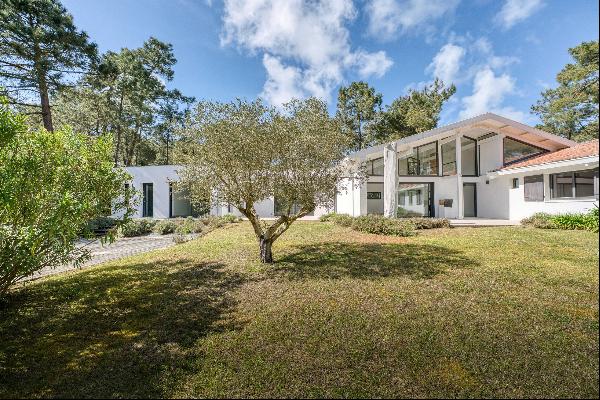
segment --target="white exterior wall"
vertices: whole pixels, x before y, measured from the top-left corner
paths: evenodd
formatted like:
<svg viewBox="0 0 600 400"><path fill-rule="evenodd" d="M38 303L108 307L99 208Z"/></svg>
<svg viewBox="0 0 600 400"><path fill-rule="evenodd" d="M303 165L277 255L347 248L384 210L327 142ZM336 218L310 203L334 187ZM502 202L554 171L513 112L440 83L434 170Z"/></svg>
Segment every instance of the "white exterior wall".
<svg viewBox="0 0 600 400"><path fill-rule="evenodd" d="M130 184L137 192L135 199L137 203L135 214L132 216L135 218L142 218L142 193L143 183L153 183L153 218L169 218L169 182L174 182L180 180L176 171L182 167L173 165L166 165L163 166L124 167L125 169L132 177Z"/></svg>

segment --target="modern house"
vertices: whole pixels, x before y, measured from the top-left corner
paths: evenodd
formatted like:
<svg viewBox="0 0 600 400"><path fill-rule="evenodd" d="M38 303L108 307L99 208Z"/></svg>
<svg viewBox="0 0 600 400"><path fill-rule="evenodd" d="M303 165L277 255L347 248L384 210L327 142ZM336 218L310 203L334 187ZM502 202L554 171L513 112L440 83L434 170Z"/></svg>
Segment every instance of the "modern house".
<svg viewBox="0 0 600 400"><path fill-rule="evenodd" d="M353 176L346 178L335 200L334 210L318 209L308 219L333 211L352 215L381 214L400 217L409 216L444 217L454 219L475 218L519 220L536 212L561 213L586 211L598 204L598 140L581 144L488 112L476 117L350 154L349 158L365 164L368 172L368 180L359 185ZM193 215L193 210L185 194L173 191L172 182L177 181L177 166L127 167L133 178L132 184L142 195L137 216L146 216L160 218ZM277 200L270 198L257 203L255 207L261 217L277 217ZM236 208L224 206L211 209L211 214L220 215L230 213L240 215Z"/></svg>

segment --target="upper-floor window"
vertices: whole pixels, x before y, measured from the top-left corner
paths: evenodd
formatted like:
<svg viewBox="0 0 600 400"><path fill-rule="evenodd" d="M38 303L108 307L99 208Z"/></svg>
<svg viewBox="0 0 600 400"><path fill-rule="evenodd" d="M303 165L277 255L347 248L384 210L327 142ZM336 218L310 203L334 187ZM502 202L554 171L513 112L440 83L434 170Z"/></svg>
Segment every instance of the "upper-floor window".
<svg viewBox="0 0 600 400"><path fill-rule="evenodd" d="M379 158L373 160L369 160L366 162L367 174L371 176L383 176L384 174L384 161L383 156Z"/></svg>
<svg viewBox="0 0 600 400"><path fill-rule="evenodd" d="M550 184L551 198L555 199L566 198L598 198L598 169L591 169L589 170L577 171L550 175Z"/></svg>
<svg viewBox="0 0 600 400"><path fill-rule="evenodd" d="M526 158L544 153L546 152L546 150L523 142L517 140L509 137L505 137L503 143L504 149L503 154L503 158L504 166Z"/></svg>
<svg viewBox="0 0 600 400"><path fill-rule="evenodd" d="M398 160L398 173L400 176L413 175L438 175L438 165L437 142L434 142L413 148L411 152Z"/></svg>
<svg viewBox="0 0 600 400"><path fill-rule="evenodd" d="M445 176L456 175L457 171L456 160L456 141L452 140L441 145L442 161L442 175Z"/></svg>
<svg viewBox="0 0 600 400"><path fill-rule="evenodd" d="M477 157L477 141L471 138L463 136L461 139L461 163L462 161L461 171L463 176L478 176Z"/></svg>

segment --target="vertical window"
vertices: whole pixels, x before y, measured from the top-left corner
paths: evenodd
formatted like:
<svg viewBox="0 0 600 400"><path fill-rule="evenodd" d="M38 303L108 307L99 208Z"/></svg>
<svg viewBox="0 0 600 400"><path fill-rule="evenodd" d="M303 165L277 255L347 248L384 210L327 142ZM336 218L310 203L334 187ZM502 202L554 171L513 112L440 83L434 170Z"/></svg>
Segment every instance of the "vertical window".
<svg viewBox="0 0 600 400"><path fill-rule="evenodd" d="M512 188L515 189L519 188L519 178L513 178L512 181Z"/></svg>
<svg viewBox="0 0 600 400"><path fill-rule="evenodd" d="M534 176L528 176L524 177L524 201L544 201L544 184L543 175L536 175Z"/></svg>
<svg viewBox="0 0 600 400"><path fill-rule="evenodd" d="M421 190L417 190L416 193L416 204L418 205L422 205L422 194Z"/></svg>
<svg viewBox="0 0 600 400"><path fill-rule="evenodd" d="M477 165L477 140L462 136L461 141L461 163L462 161L461 170L463 176L478 176Z"/></svg>
<svg viewBox="0 0 600 400"><path fill-rule="evenodd" d="M142 217L153 217L153 183L143 183L143 204Z"/></svg>
<svg viewBox="0 0 600 400"><path fill-rule="evenodd" d="M503 152L504 164L507 165L532 156L544 153L546 150L539 148L535 146L518 141L509 137L505 137L503 142L504 148Z"/></svg>
<svg viewBox="0 0 600 400"><path fill-rule="evenodd" d="M454 139L448 142L441 145L442 159L442 175L445 176L456 175L457 171L456 166L456 143Z"/></svg>
<svg viewBox="0 0 600 400"><path fill-rule="evenodd" d="M384 174L384 161L383 156L379 158L373 160L367 161L367 171L368 175L375 176L383 176Z"/></svg>
<svg viewBox="0 0 600 400"><path fill-rule="evenodd" d="M399 192L398 195L398 199L399 205L403 205L402 206L406 205L406 192Z"/></svg>

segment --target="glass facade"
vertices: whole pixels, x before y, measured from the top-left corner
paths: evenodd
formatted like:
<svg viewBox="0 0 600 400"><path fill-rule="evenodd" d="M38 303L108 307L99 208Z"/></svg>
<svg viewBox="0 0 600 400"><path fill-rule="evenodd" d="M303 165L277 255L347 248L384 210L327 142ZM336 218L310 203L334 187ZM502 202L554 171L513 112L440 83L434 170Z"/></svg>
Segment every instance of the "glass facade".
<svg viewBox="0 0 600 400"><path fill-rule="evenodd" d="M278 200L276 196L274 199L274 215L277 216L287 215L287 205ZM290 216L299 212L301 208L301 204L292 204L290 212ZM313 216L314 215L314 211L307 214L305 215L309 216Z"/></svg>
<svg viewBox="0 0 600 400"><path fill-rule="evenodd" d="M372 160L370 160L366 162L367 174L371 176L383 176L384 174L384 161L383 157Z"/></svg>
<svg viewBox="0 0 600 400"><path fill-rule="evenodd" d="M504 149L503 153L504 159L504 164L507 165L532 156L541 154L546 152L546 150L518 141L509 137L504 137Z"/></svg>
<svg viewBox="0 0 600 400"><path fill-rule="evenodd" d="M432 217L432 211L433 183L399 183L397 191L397 208L396 217L413 217L417 216L422 217Z"/></svg>
<svg viewBox="0 0 600 400"><path fill-rule="evenodd" d="M438 174L438 165L437 142L431 143L414 148L410 153L401 157L398 161L398 174L401 176L413 175L430 176Z"/></svg>
<svg viewBox="0 0 600 400"><path fill-rule="evenodd" d="M461 141L461 159L462 165L461 171L463 176L478 176L477 155L477 140L462 136Z"/></svg>
<svg viewBox="0 0 600 400"><path fill-rule="evenodd" d="M457 171L456 162L456 143L454 139L448 142L441 145L442 159L442 175L447 176L456 175Z"/></svg>

